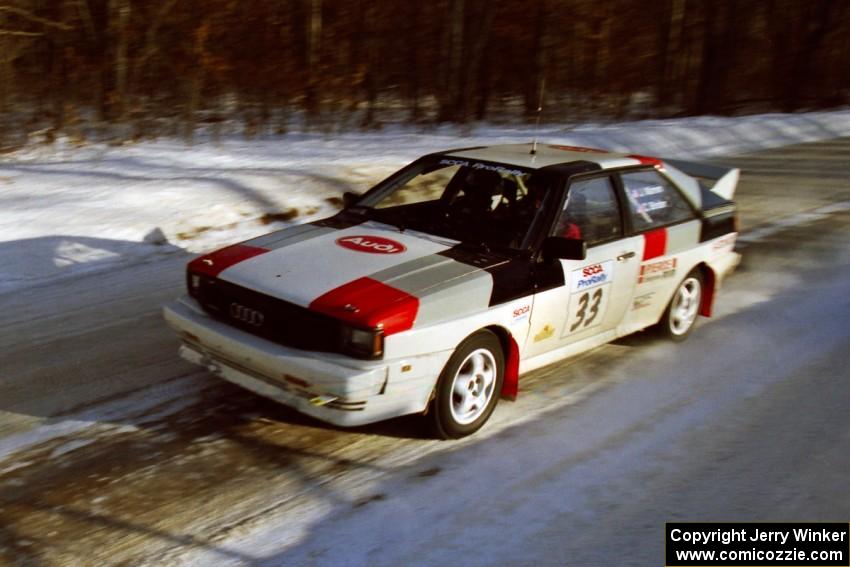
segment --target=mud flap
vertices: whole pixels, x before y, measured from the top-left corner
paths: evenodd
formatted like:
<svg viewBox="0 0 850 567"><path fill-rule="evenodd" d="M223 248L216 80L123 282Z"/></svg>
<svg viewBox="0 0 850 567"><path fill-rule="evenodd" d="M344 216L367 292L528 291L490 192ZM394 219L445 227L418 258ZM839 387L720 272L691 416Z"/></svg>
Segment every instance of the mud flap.
<svg viewBox="0 0 850 567"><path fill-rule="evenodd" d="M511 337L505 362L505 372L501 394L502 398L514 401L518 396L518 381L519 359L520 359L518 345L515 338Z"/></svg>

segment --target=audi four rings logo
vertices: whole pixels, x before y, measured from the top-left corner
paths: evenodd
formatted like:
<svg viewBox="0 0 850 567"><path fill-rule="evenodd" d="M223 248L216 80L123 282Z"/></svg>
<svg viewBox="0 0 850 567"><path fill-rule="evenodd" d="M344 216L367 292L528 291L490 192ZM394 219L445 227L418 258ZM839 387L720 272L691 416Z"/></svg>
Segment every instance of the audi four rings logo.
<svg viewBox="0 0 850 567"><path fill-rule="evenodd" d="M231 303L229 309L229 313L232 318L242 321L253 326L258 327L262 325L264 321L264 315L260 311L249 308L237 303Z"/></svg>

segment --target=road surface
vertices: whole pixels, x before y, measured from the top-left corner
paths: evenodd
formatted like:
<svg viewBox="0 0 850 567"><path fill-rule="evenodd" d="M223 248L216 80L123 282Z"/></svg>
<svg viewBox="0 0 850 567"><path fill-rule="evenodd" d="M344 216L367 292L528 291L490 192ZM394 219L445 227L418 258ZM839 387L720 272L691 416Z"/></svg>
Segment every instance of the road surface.
<svg viewBox="0 0 850 567"><path fill-rule="evenodd" d="M42 566L132 564L390 565L407 564L661 565L664 521L848 521L850 514L850 292L850 139L845 138L720 159L744 170L737 196L742 209L742 265L721 292L715 317L703 321L685 344L673 345L643 332L523 377L518 402L500 404L486 429L458 443L429 440L418 419L410 417L349 431L326 426L203 373L176 357L177 340L164 328L159 306L181 293L186 255L179 252L130 267L0 296L0 564Z"/></svg>

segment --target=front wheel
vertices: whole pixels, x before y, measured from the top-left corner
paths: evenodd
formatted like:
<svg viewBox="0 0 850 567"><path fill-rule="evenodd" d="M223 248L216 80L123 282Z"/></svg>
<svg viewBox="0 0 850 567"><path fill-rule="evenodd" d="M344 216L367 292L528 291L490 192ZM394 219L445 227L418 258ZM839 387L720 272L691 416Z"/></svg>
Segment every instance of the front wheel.
<svg viewBox="0 0 850 567"><path fill-rule="evenodd" d="M666 336L675 341L683 341L691 332L697 317L702 299L702 275L698 268L688 274L678 287L671 300L659 324L659 330Z"/></svg>
<svg viewBox="0 0 850 567"><path fill-rule="evenodd" d="M489 418L497 404L504 378L504 355L498 338L491 331L479 331L466 339L460 344L444 368L438 381L436 395L432 403L431 419L435 434L442 438L460 438L471 434L480 429Z"/></svg>

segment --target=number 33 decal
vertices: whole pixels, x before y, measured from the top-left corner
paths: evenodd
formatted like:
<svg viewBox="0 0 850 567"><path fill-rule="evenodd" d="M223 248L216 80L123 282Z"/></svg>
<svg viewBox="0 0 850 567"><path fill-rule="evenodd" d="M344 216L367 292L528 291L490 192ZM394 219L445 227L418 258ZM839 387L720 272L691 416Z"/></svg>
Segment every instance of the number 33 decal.
<svg viewBox="0 0 850 567"><path fill-rule="evenodd" d="M598 314L600 305L603 295L603 291L600 287L593 292L588 291L580 296L578 306L578 310L576 314L577 318L570 328L571 333L581 326L588 326L594 321Z"/></svg>

